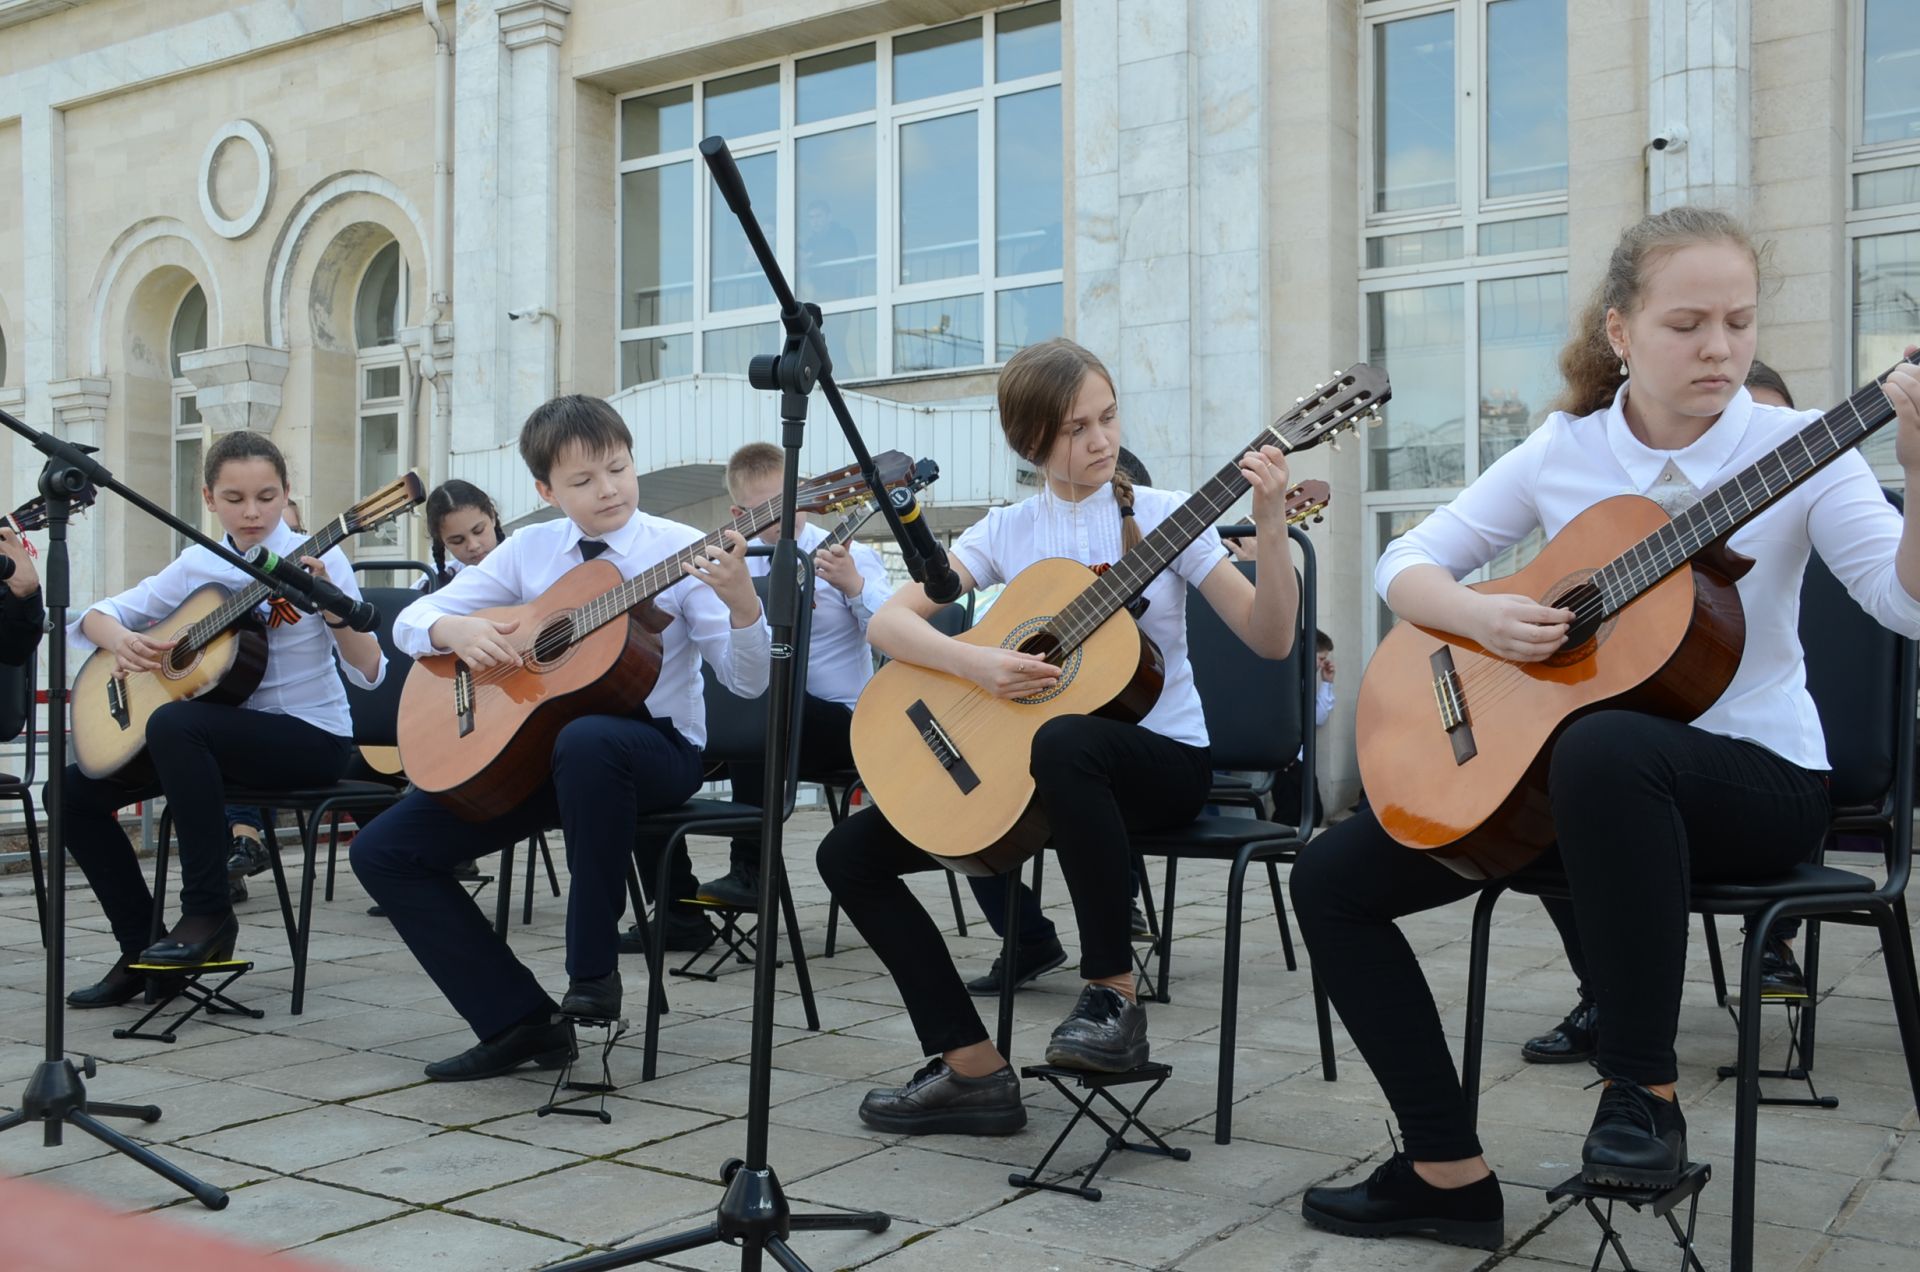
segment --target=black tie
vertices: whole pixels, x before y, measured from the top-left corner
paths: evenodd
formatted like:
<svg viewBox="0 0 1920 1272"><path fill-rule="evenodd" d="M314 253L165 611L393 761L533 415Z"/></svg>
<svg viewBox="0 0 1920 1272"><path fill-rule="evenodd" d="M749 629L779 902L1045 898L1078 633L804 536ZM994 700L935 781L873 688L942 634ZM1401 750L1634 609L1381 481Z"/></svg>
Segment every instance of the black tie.
<svg viewBox="0 0 1920 1272"><path fill-rule="evenodd" d="M583 538L578 544L584 561L591 561L607 550L608 545L603 541Z"/></svg>

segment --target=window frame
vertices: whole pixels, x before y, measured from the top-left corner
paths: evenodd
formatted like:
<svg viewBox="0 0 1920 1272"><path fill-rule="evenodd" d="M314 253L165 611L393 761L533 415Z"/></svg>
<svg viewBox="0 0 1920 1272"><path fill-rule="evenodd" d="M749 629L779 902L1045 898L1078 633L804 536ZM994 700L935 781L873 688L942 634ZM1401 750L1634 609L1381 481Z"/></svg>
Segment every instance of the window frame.
<svg viewBox="0 0 1920 1272"><path fill-rule="evenodd" d="M403 248L398 251L398 282L393 319L395 338L393 343L356 348L354 375L355 413L353 472L356 501L372 493L365 480L366 436L367 422L372 417L392 415L395 421L396 445L395 471L385 479L391 481L407 468L405 451L410 441L408 424L412 407L411 378L405 349L397 335L407 324L411 283L410 263ZM403 542L398 518L364 535L367 545L398 550ZM369 397L368 372L396 368L398 393L389 397ZM375 263L389 243L370 254L354 288L354 312L357 318L361 290L367 285ZM354 331L356 346L359 332L356 325Z"/></svg>
<svg viewBox="0 0 1920 1272"><path fill-rule="evenodd" d="M846 379L847 384L919 379L961 371L987 370L999 365L997 320L999 295L1032 286L1061 285L1064 328L1066 207L1062 208L1062 267L998 275L994 143L999 99L1050 87L1060 89L1065 137L1064 37L1061 69L997 83L997 31L1001 17L1048 1L1036 0L959 19L899 29L874 37L844 41L621 94L615 101L614 227L615 231L614 363L617 379L624 376L624 345L632 341L686 336L691 374L744 373L744 367L707 367L705 344L711 334L779 322L779 305L769 296L762 305L719 311L711 309L712 239L708 232L717 202L697 149L708 83L778 66L779 126L773 130L727 140L736 160L775 153L778 174L772 246L791 279L797 266L795 153L802 139L864 126L873 127L875 196L874 289L871 294L819 302L823 317L872 310L875 373ZM973 274L908 284L899 282L900 142L904 126L970 112L976 115L976 187L979 260ZM634 172L684 163L693 164L692 316L682 321L625 327L625 176ZM900 306L969 296L981 299L981 362L960 367L897 372L894 365L893 311ZM980 22L981 86L903 103L893 103L893 42L900 37L972 20ZM874 48L874 103L871 109L797 124L797 62L870 45ZM690 87L696 145L622 160L625 102ZM644 379L621 389L660 382Z"/></svg>
<svg viewBox="0 0 1920 1272"><path fill-rule="evenodd" d="M172 375L174 364L181 353L196 352L207 347L204 343L197 349L176 348L175 333L182 312L194 292L199 291L205 305L205 287L196 279L184 290L172 308L167 327L167 368L169 372L169 468L171 479L170 500L178 496L180 483L179 448L184 441L196 444L196 470L190 474L195 490L204 488L201 471L211 439L211 428L205 422L198 408L198 388L184 375ZM204 501L195 506L190 499L187 507L174 507L175 515L184 521L195 522L204 533L210 531ZM175 556L186 549L189 541L176 530L170 533ZM195 418L189 423L184 417L190 408Z"/></svg>

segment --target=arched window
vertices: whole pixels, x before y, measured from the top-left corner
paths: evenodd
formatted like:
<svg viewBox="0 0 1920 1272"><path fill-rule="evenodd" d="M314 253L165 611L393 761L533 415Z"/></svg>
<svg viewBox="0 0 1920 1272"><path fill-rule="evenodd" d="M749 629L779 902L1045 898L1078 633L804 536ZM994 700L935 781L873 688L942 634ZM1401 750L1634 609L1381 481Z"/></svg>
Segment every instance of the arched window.
<svg viewBox="0 0 1920 1272"><path fill-rule="evenodd" d="M374 255L359 285L354 306L358 411L357 450L358 497L363 497L396 478L401 470L401 422L408 408L404 355L396 339L404 324L409 272L397 242L391 241ZM399 547L399 522L391 522L367 537L387 548Z"/></svg>
<svg viewBox="0 0 1920 1272"><path fill-rule="evenodd" d="M0 329L0 386L5 384L7 370L7 347L4 329Z"/></svg>
<svg viewBox="0 0 1920 1272"><path fill-rule="evenodd" d="M172 376L171 413L173 448L173 511L178 518L204 526L204 503L201 497L201 467L207 433L197 406L197 389L181 372L180 355L206 348L208 337L208 311L204 292L197 283L183 296L170 329L169 364ZM176 553L184 549L185 541L176 533L174 548Z"/></svg>

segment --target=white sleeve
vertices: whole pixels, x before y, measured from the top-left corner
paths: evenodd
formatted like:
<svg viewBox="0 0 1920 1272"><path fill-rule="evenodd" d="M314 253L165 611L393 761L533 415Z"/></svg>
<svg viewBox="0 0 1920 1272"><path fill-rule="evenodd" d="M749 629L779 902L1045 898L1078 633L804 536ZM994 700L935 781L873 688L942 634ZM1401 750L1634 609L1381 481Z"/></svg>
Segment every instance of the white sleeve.
<svg viewBox="0 0 1920 1272"><path fill-rule="evenodd" d="M1556 420L1552 418L1519 446L1507 452L1450 503L1434 511L1424 521L1386 546L1375 567L1375 591L1384 599L1394 578L1410 565L1437 564L1448 570L1457 581L1482 566L1540 525L1533 494Z"/></svg>
<svg viewBox="0 0 1920 1272"><path fill-rule="evenodd" d="M847 603L860 631L864 635L871 617L890 597L894 589L888 578L883 559L877 551L869 546L857 543L850 546L850 552L865 584L861 592Z"/></svg>
<svg viewBox="0 0 1920 1272"><path fill-rule="evenodd" d="M1885 627L1909 637L1920 637L1920 600L1909 594L1897 575L1896 556L1904 526L1902 514L1887 501L1865 458L1856 450L1836 460L1829 470L1813 479L1821 484L1808 511L1808 534L1821 559L1859 605Z"/></svg>
<svg viewBox="0 0 1920 1272"><path fill-rule="evenodd" d="M728 606L703 582L690 578L661 592L654 602L659 608L685 624L689 639L712 667L720 684L742 698L755 698L762 694L768 685L771 636L763 607L757 620L743 627L734 627Z"/></svg>
<svg viewBox="0 0 1920 1272"><path fill-rule="evenodd" d="M81 624L87 613L97 610L114 618L130 630L141 631L173 613L196 588L193 572L184 564L184 554L155 574L116 596L98 601L70 622L67 629L68 643L73 652L80 655L90 654L97 646L81 631ZM204 552L195 545L187 550Z"/></svg>
<svg viewBox="0 0 1920 1272"><path fill-rule="evenodd" d="M1318 682L1316 691L1315 712L1315 721L1316 727L1324 726L1330 717L1336 701L1335 687L1332 682L1323 679Z"/></svg>
<svg viewBox="0 0 1920 1272"><path fill-rule="evenodd" d="M449 583L411 603L395 620L393 635L395 647L414 658L449 652L434 645L429 633L440 617L468 615L480 610L518 604L523 599L517 586L517 553L512 549L516 539L510 537L476 566L459 571Z"/></svg>
<svg viewBox="0 0 1920 1272"><path fill-rule="evenodd" d="M320 559L327 570L330 579L347 596L356 602L364 599L351 563L342 551L336 547L323 554ZM384 649L378 649L379 659L374 677L369 681L350 661L343 657L335 643L335 656L342 673L350 684L363 690L373 690L384 680L388 667ZM322 621L331 622L332 616L323 615Z"/></svg>
<svg viewBox="0 0 1920 1272"><path fill-rule="evenodd" d="M991 527L996 520L995 510L989 510L986 516L970 525L948 549L949 555L963 564L972 578L977 589L984 589L1006 580L998 568L993 552Z"/></svg>

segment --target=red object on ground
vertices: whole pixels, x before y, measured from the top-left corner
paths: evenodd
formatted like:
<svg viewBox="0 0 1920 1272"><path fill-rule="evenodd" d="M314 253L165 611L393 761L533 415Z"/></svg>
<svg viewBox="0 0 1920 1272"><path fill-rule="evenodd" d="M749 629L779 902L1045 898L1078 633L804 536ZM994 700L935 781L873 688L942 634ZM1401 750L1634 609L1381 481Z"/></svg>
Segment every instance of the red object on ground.
<svg viewBox="0 0 1920 1272"><path fill-rule="evenodd" d="M291 1255L277 1255L216 1235L201 1232L159 1214L123 1214L92 1198L48 1185L0 1176L0 1265L8 1272L102 1272L107 1269L137 1269L141 1272L327 1272L323 1265Z"/></svg>

